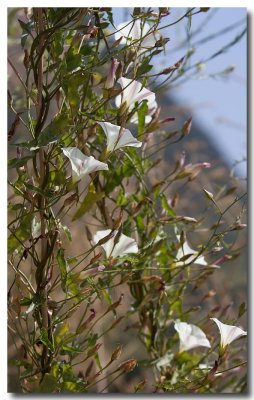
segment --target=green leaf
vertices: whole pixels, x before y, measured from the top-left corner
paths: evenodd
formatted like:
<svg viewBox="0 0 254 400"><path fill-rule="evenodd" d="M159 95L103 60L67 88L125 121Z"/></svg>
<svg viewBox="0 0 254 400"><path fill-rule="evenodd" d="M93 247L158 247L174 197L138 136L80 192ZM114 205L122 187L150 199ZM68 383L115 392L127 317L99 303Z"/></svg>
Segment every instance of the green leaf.
<svg viewBox="0 0 254 400"><path fill-rule="evenodd" d="M80 207L74 215L72 219L73 222L81 217L88 211L99 201L105 196L105 193L103 192L96 192L94 187L93 184L90 184L89 190L87 194L82 202Z"/></svg>
<svg viewBox="0 0 254 400"><path fill-rule="evenodd" d="M30 238L31 234L31 224L33 217L33 215L26 215L26 216L22 218L19 227L12 233L10 235L8 239L8 253L12 253L15 250L20 248L24 242Z"/></svg>
<svg viewBox="0 0 254 400"><path fill-rule="evenodd" d="M17 211L21 209L24 209L24 204L19 203L15 204L13 204L9 203L8 206L8 210L11 211Z"/></svg>
<svg viewBox="0 0 254 400"><path fill-rule="evenodd" d="M60 138L68 129L68 124L69 120L68 115L64 114L58 114L51 122L42 132L38 138L37 143L38 147L42 147L54 142Z"/></svg>
<svg viewBox="0 0 254 400"><path fill-rule="evenodd" d="M58 387L58 383L56 377L55 378L52 374L46 373L43 378L43 380L40 385L39 388L39 392L42 393L50 393L55 392L55 391Z"/></svg>
<svg viewBox="0 0 254 400"><path fill-rule="evenodd" d="M56 328L56 329L54 333L54 339L56 344L59 345L59 344L64 342L64 339L69 332L70 332L69 325L67 322L65 322L60 325L60 323Z"/></svg>
<svg viewBox="0 0 254 400"><path fill-rule="evenodd" d="M80 104L80 100L79 87L85 83L84 77L80 74L76 74L67 79L64 79L62 85L70 106L72 110L72 112L77 112Z"/></svg>
<svg viewBox="0 0 254 400"><path fill-rule="evenodd" d="M32 185L32 184L25 182L24 183L24 184L29 190L39 194L44 197L48 198L52 198L52 197L54 194L54 192L49 190L42 190L38 187Z"/></svg>
<svg viewBox="0 0 254 400"><path fill-rule="evenodd" d="M100 371L102 368L102 367L99 356L98 351L94 356L96 363Z"/></svg>
<svg viewBox="0 0 254 400"><path fill-rule="evenodd" d="M25 306L30 305L33 301L33 299L26 297L22 298L20 301L20 305Z"/></svg>
<svg viewBox="0 0 254 400"><path fill-rule="evenodd" d="M109 23L107 22L104 22L100 23L100 28L102 29L106 29L109 25Z"/></svg>
<svg viewBox="0 0 254 400"><path fill-rule="evenodd" d="M25 156L27 157L19 158L15 158L8 161L8 167L9 169L14 168L18 168L24 166L29 160L33 158L33 156Z"/></svg>
<svg viewBox="0 0 254 400"><path fill-rule="evenodd" d="M105 191L106 195L113 191L114 188L118 186L122 183L123 178L131 176L136 173L135 172L135 165L131 164L129 160L126 160L126 161L121 167L111 171L111 172L112 173L107 175L107 182L105 186Z"/></svg>
<svg viewBox="0 0 254 400"><path fill-rule="evenodd" d="M64 255L64 251L61 247L58 251L57 255L57 259L60 273L61 277L61 286L64 292L66 293L66 286L67 278L69 270L69 267Z"/></svg>
<svg viewBox="0 0 254 400"><path fill-rule="evenodd" d="M145 118L147 114L148 108L148 103L147 101L143 101L141 105L138 110L138 136L140 136L144 133L145 127Z"/></svg>
<svg viewBox="0 0 254 400"><path fill-rule="evenodd" d="M58 59L62 53L63 52L63 48L64 42L62 32L59 30L55 32L53 37L54 39L51 44L51 50L54 55L54 59Z"/></svg>
<svg viewBox="0 0 254 400"><path fill-rule="evenodd" d="M238 317L239 319L247 310L245 302L244 302L239 306Z"/></svg>
<svg viewBox="0 0 254 400"><path fill-rule="evenodd" d="M117 205L121 206L125 206L128 202L128 199L127 199L125 194L122 188L120 188L119 195L118 193L116 201Z"/></svg>
<svg viewBox="0 0 254 400"><path fill-rule="evenodd" d="M109 293L109 290L107 289L102 288L101 291L103 295L103 296L105 299L108 305L111 305L112 304L112 300Z"/></svg>
<svg viewBox="0 0 254 400"><path fill-rule="evenodd" d="M115 24L114 26L113 14L111 10L105 10L107 14L108 18L108 19L115 29L116 29Z"/></svg>
<svg viewBox="0 0 254 400"><path fill-rule="evenodd" d="M77 346L75 347L76 346L63 345L60 353L62 355L74 355L74 356L79 353L83 353L83 350L79 349L81 348Z"/></svg>
<svg viewBox="0 0 254 400"><path fill-rule="evenodd" d="M68 53L66 58L67 70L69 72L70 72L76 69L81 66L82 56L83 55L79 54Z"/></svg>
<svg viewBox="0 0 254 400"><path fill-rule="evenodd" d="M141 77L141 75L145 74L150 71L153 67L154 66L149 64L149 60L147 57L144 62L138 67L137 74L137 78L140 77Z"/></svg>
<svg viewBox="0 0 254 400"><path fill-rule="evenodd" d="M34 21L30 21L27 23L23 22L22 20L18 19L18 21L22 29L21 41L21 45L23 49L24 48L26 41L28 37L31 33L31 29L32 31L34 27Z"/></svg>
<svg viewBox="0 0 254 400"><path fill-rule="evenodd" d="M54 352L54 348L53 343L49 340L47 330L44 328L42 328L40 332L40 334L39 338L42 343L49 349L53 352Z"/></svg>
<svg viewBox="0 0 254 400"><path fill-rule="evenodd" d="M88 56L92 54L94 51L93 47L89 44L86 44L82 46L80 50L80 54L84 56Z"/></svg>
<svg viewBox="0 0 254 400"><path fill-rule="evenodd" d="M86 382L79 382L78 379L75 381L67 381L65 380L63 384L63 391L66 392L82 393L86 392Z"/></svg>
<svg viewBox="0 0 254 400"><path fill-rule="evenodd" d="M69 241L72 241L72 235L70 229L65 225L61 225L62 228L66 236Z"/></svg>
<svg viewBox="0 0 254 400"><path fill-rule="evenodd" d="M91 288L95 290L96 293L99 300L102 301L102 297L98 287L94 282L94 279L92 277L88 277L87 280L87 282Z"/></svg>
<svg viewBox="0 0 254 400"><path fill-rule="evenodd" d="M162 208L164 209L169 216L175 217L176 215L175 211L169 206L166 196L162 193L161 192L160 196Z"/></svg>
<svg viewBox="0 0 254 400"><path fill-rule="evenodd" d="M49 173L49 182L53 184L55 186L61 185L65 183L66 181L66 175L64 170L62 169L60 170L51 170Z"/></svg>

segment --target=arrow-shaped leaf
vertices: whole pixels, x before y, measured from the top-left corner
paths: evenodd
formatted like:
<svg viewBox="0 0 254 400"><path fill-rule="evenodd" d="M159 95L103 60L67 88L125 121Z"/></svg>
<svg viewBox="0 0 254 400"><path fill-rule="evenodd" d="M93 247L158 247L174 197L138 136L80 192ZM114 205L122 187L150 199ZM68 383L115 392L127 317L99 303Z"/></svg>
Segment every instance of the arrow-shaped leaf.
<svg viewBox="0 0 254 400"><path fill-rule="evenodd" d="M99 201L105 196L105 193L103 192L96 192L93 184L90 184L89 190L87 194L82 202L80 207L74 215L72 219L73 221L78 219L82 216L88 211Z"/></svg>

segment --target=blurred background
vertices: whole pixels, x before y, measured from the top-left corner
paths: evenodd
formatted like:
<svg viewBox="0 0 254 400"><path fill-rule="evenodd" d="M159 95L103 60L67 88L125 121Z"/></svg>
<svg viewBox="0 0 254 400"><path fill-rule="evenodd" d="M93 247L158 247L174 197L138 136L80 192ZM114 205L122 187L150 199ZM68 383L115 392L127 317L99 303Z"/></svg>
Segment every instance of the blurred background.
<svg viewBox="0 0 254 400"><path fill-rule="evenodd" d="M161 117L175 117L175 121L169 125L170 130L181 127L188 118L192 117L193 123L190 135L183 141L163 151L163 162L153 176L151 184L156 183L179 158L182 151L186 152L186 163L210 162L213 166L200 174L196 180L189 185L180 185L173 190L179 192L181 199L176 213L199 218L206 206L206 201L201 193L203 188L216 193L222 188L229 193L219 202L222 209L232 202L236 194L240 196L246 191L247 104L247 75L246 70L247 56L246 39L247 14L245 8L215 8L206 13L194 15L191 22L187 20L160 31L164 37L170 38L165 52L157 56L155 68L157 72L176 63L189 51L189 57L185 76L170 83L165 89L158 92L157 102L161 108ZM210 277L208 282L194 293L189 302L194 306L201 304L204 294L213 288L217 291L209 306L225 308L229 310L228 318L234 318L237 314L240 304L247 301L247 266L246 231L239 231L238 235L232 234L232 240L235 240L235 249L242 249L241 256L225 264ZM145 357L145 352L136 336L136 331L126 324L120 323L117 331L104 336L104 344L108 352L112 351L120 341L124 345L124 359L135 357L141 359ZM15 65L20 74L24 76L23 55L20 44L21 28L16 19L24 17L23 9L9 9L8 40L8 56ZM126 393L132 390L134 385L142 379L149 380L145 391L151 393L150 372L139 367L111 387L111 391ZM73 234L73 244L71 254L79 253L88 244L79 237L84 228L86 221L71 222L71 216L67 217L65 222ZM23 108L20 84L10 67L8 73L9 82L8 87L18 107ZM113 8L113 13L115 25L131 19L132 8ZM163 25L170 24L184 14L186 9L176 8L170 10L170 15L163 19ZM15 368L9 367L9 391L20 391ZM240 212L245 203L241 202L225 215L225 222L229 225ZM200 243L201 231L198 238L190 234L188 238L192 247ZM10 340L9 359L15 358L16 348ZM128 312L130 300L127 295L121 312ZM8 116L9 128L15 118L11 112ZM9 146L10 158L15 157L14 147ZM12 140L22 141L22 131ZM98 310L105 305L99 303L94 305ZM170 189L167 193L168 199L174 194ZM212 213L208 217L211 223L215 217ZM163 84L162 77L155 85ZM102 351L100 355L102 359L107 356ZM241 222L245 222L247 216L243 215ZM116 291L115 298L119 297L120 292ZM246 328L246 317L242 321ZM101 329L108 324L105 320ZM13 169L8 177L12 179Z"/></svg>

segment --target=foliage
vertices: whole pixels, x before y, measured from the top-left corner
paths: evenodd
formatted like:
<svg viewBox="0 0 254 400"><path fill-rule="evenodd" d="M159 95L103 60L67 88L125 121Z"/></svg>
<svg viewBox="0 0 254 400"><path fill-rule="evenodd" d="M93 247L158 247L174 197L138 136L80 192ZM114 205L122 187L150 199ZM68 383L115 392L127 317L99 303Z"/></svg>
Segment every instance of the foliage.
<svg viewBox="0 0 254 400"><path fill-rule="evenodd" d="M12 195L9 202L9 265L13 273L8 295L10 335L17 347L17 357L11 361L18 369L20 385L24 392L71 393L111 390L113 383L130 372L142 368L153 371L153 391L175 393L216 393L226 391L238 393L246 390L245 361L240 349L244 340L236 342L222 353L218 344L218 332L209 317L217 317L234 326L245 312L245 305L240 305L238 318L225 318L225 311L217 312L207 305L193 306L191 300L194 292L203 286L225 261L237 257L238 253L233 245L239 231L245 227L239 215L228 224L222 222L225 216L242 198L237 194L227 207L221 209L221 200L229 194L226 187L213 194L205 188L199 189L207 208L199 219L177 213L178 195L174 188L175 182L192 183L203 170L210 167L209 163L185 164L184 154L180 156L170 172L155 182L152 174L160 168L160 144L171 146L186 138L191 130L191 118L174 133L168 128L173 117L161 121L152 86L160 75L167 75L166 81L181 79L187 68L189 55L158 73L153 67L157 55L163 53L167 39L161 35L162 27L171 25L169 9L160 8L157 12L134 8L133 19L140 29L140 36L134 37L131 21L119 29L120 38L114 37L114 14L112 8L35 8L26 10L19 20L23 53L24 74L20 74L10 59L10 64L19 80L21 94L18 100L9 91L9 107L16 117L9 133L10 145L18 154L9 161L9 182ZM123 344L116 343L112 352L107 351L104 339L117 331L120 342L123 323L131 325L130 341L138 337L146 351L146 359L137 360L134 353L131 359L118 361L124 351ZM179 335L174 328L176 321L195 324L205 332L211 347L179 351ZM201 12L210 12L207 8L187 9L176 23L183 23L187 18L190 30L192 17ZM119 128L118 137L103 128L101 121L107 121ZM75 255L73 235L76 231L83 248L82 253ZM82 157L67 155L62 149L77 148L83 153ZM133 392L143 392L147 383L142 380L133 387ZM194 251L188 243L195 236L200 240ZM208 305L214 293L211 288L204 296ZM204 216L211 212L217 221L211 224ZM108 231L96 241L93 236L104 229ZM117 82L121 77L130 79L128 86ZM137 140L132 135L125 139L127 125ZM17 133L20 126L24 133L20 140ZM105 346L106 357L100 356ZM200 239L199 230L205 233ZM124 36L128 28L129 38Z"/></svg>

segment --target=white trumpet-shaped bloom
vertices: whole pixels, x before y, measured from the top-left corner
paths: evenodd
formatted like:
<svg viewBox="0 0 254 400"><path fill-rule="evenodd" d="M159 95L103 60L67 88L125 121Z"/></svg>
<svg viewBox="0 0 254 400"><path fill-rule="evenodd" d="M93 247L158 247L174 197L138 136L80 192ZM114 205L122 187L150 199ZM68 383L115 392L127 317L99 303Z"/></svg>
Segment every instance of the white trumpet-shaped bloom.
<svg viewBox="0 0 254 400"><path fill-rule="evenodd" d="M189 245L187 241L185 241L182 246L178 249L178 251L176 255L177 262L176 263L177 266L182 266L186 264L192 263L192 262L196 264L207 266L208 264L205 259L203 255L198 256L198 252L192 249ZM190 256L184 261L178 261L180 260L184 257L188 256L186 255ZM177 235L178 240L180 240L180 236Z"/></svg>
<svg viewBox="0 0 254 400"><path fill-rule="evenodd" d="M191 350L192 349L200 346L210 348L211 346L205 334L200 328L195 325L177 321L174 325L175 330L179 333L180 343L179 352Z"/></svg>
<svg viewBox="0 0 254 400"><path fill-rule="evenodd" d="M220 332L221 339L220 344L223 350L227 345L228 345L239 338L247 335L247 332L236 326L225 324L221 322L216 318L209 318L212 320L216 323Z"/></svg>
<svg viewBox="0 0 254 400"><path fill-rule="evenodd" d="M119 40L122 36L121 44L129 44L134 41L139 41L136 46L140 45L142 49L143 48L148 49L154 47L158 39L159 41L160 35L156 32L155 34L154 32L148 33L151 29L150 25L146 22L143 24L139 18L134 21L127 21L122 23L117 26L117 32L115 32L115 40ZM142 40L140 44L140 39L144 37Z"/></svg>
<svg viewBox="0 0 254 400"><path fill-rule="evenodd" d="M137 244L135 240L123 234L120 235L116 244L114 243L116 235L117 235L118 231L113 231L112 236L106 243L101 244L101 245L105 251L107 257L113 256L111 257L115 258L126 254L133 253L138 253L138 248ZM94 244L97 244L100 240L105 238L107 236L112 232L109 228L105 230L99 231L93 236L93 240Z"/></svg>
<svg viewBox="0 0 254 400"><path fill-rule="evenodd" d="M98 123L102 128L107 138L107 152L111 152L120 148L129 146L134 147L140 147L142 146L142 142L138 141L131 133L129 130L116 125L114 125L108 122L98 122Z"/></svg>
<svg viewBox="0 0 254 400"><path fill-rule="evenodd" d="M136 80L132 80L127 78L121 77L117 81L121 86L123 90L121 95L117 96L115 100L116 106L119 107L124 103L126 103L126 107L130 110L134 108L136 101L139 105L143 100L147 100L148 104L148 111L156 108L157 104L155 100L155 93L150 91L145 88L142 88L142 84Z"/></svg>
<svg viewBox="0 0 254 400"><path fill-rule="evenodd" d="M100 170L108 170L108 165L95 159L93 156L87 156L82 153L78 148L74 147L70 147L66 148L62 148L63 153L68 157L71 163L73 180L77 181L83 177L93 172Z"/></svg>

